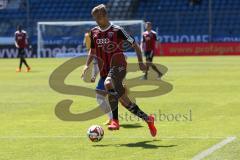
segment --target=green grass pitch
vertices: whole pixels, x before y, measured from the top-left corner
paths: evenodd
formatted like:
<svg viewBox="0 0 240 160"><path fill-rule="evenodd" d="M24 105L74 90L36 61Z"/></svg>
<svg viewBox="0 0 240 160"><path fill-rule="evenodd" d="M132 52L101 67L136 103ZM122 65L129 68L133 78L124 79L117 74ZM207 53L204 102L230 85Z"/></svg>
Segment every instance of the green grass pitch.
<svg viewBox="0 0 240 160"><path fill-rule="evenodd" d="M163 80L173 85L173 90L166 94L157 97L143 98L136 98L137 102L142 109L148 113L171 115L185 115L185 119L177 120L157 119L156 124L158 130L158 134L156 138L152 138L145 123L133 117L120 105L120 122L122 126L119 131L112 132L107 130L107 127L102 125L107 119L106 115L89 121L79 122L63 121L57 118L54 112L56 104L63 99L73 99L74 101L71 111L77 113L87 111L97 104L95 99L87 97L66 95L56 92L49 87L49 79L51 72L68 59L27 59L33 70L28 73L24 72L16 73L15 70L18 65L18 59L0 59L0 160L7 160L109 160L181 160L190 159L199 153L222 141L227 137L232 136L237 138L233 141L209 155L206 159L213 160L220 159L228 160L239 159L240 155L240 143L239 139L240 133L240 57L231 56L227 57L218 56L220 57L169 57L155 58L154 61L167 67L169 71L164 75ZM97 143L90 142L86 135L87 129L94 124L98 124L104 127L105 134L103 140ZM85 83L80 79L81 67L72 72L67 79L66 83L82 86L86 86L93 89L96 84ZM154 88L154 84L150 87L146 86L132 88L141 91L152 89ZM126 75L134 77L139 76L143 73L139 71ZM136 58L129 58L128 62L136 62Z"/></svg>

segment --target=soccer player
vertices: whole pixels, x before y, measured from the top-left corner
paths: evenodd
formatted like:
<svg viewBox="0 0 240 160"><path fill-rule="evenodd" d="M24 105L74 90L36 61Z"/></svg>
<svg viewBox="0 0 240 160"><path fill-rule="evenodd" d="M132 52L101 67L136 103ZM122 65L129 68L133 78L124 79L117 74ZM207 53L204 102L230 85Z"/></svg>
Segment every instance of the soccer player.
<svg viewBox="0 0 240 160"><path fill-rule="evenodd" d="M123 53L123 48L121 45L123 41L128 41L135 50L137 54L140 69L145 71L146 67L142 61L142 54L141 50L139 46L135 41L133 37L129 36L123 28L116 25L110 23L108 18L106 6L102 4L93 8L91 13L98 25L98 26L91 29L91 49L87 59L86 64L83 71L83 75L85 74L94 56L98 57L98 64L100 71L100 75L101 79L105 79L104 82L104 86L108 94L108 98L111 109L113 115L113 119L108 127L109 130L119 130L118 111L118 100L124 103L124 105L130 112L144 120L148 125L150 132L152 136L156 136L157 130L154 125L154 116L148 115L139 108L138 105L130 101L130 100L125 92L122 82L125 77L126 73L126 69L127 63L125 57Z"/></svg>
<svg viewBox="0 0 240 160"><path fill-rule="evenodd" d="M162 74L152 62L153 60L155 48L157 41L157 37L156 32L152 30L152 26L151 22L146 22L145 26L146 30L143 34L142 48L144 52L144 54L146 58L146 62L147 68L145 72L145 75L140 79L145 80L147 80L148 73L149 67L153 67L151 68L158 74L158 78L161 78L162 76Z"/></svg>
<svg viewBox="0 0 240 160"><path fill-rule="evenodd" d="M22 64L23 62L27 68L26 72L27 71L28 73L31 69L29 65L27 63L25 59L25 49L27 48L28 44L27 36L27 32L23 30L21 25L18 25L17 27L17 31L15 33L15 45L18 50L18 56L20 59L20 61L19 68L17 68L16 72L21 72Z"/></svg>

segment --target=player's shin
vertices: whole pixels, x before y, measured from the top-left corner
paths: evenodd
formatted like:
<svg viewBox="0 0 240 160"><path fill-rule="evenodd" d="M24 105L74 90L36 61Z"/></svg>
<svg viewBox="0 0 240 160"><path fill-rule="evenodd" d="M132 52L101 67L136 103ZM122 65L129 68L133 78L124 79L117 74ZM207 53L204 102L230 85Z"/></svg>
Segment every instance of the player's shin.
<svg viewBox="0 0 240 160"><path fill-rule="evenodd" d="M149 68L149 64L147 62L145 73L143 77L143 79L147 79L148 75Z"/></svg>
<svg viewBox="0 0 240 160"><path fill-rule="evenodd" d="M23 62L26 67L30 67L29 66L26 61L24 57L23 60Z"/></svg>
<svg viewBox="0 0 240 160"><path fill-rule="evenodd" d="M148 120L148 115L139 108L138 105L135 104L135 103L131 103L126 107L128 111L129 111L133 114L137 116L147 122Z"/></svg>
<svg viewBox="0 0 240 160"><path fill-rule="evenodd" d="M108 98L109 104L111 108L113 117L113 120L118 120L118 95L113 86L112 79L109 77L107 77L104 83L104 85L108 93Z"/></svg>
<svg viewBox="0 0 240 160"><path fill-rule="evenodd" d="M23 58L20 58L19 69L21 69L22 68Z"/></svg>
<svg viewBox="0 0 240 160"><path fill-rule="evenodd" d="M111 110L112 110L112 116L114 120L118 120L118 97L115 95L111 94L112 91L114 94L115 91L113 89L108 91L111 93L109 93L108 98Z"/></svg>
<svg viewBox="0 0 240 160"><path fill-rule="evenodd" d="M112 117L112 112L109 104L105 96L97 93L96 96L97 101L103 112L107 114L109 118L109 120L112 120L113 116Z"/></svg>
<svg viewBox="0 0 240 160"><path fill-rule="evenodd" d="M158 73L159 76L162 76L162 74L154 64L151 65L151 66L154 71Z"/></svg>

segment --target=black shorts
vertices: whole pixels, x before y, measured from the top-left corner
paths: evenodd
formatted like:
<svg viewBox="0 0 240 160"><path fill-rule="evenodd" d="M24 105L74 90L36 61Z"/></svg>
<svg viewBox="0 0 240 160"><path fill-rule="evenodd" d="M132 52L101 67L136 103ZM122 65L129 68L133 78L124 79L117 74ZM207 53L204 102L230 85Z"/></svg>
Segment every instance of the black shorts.
<svg viewBox="0 0 240 160"><path fill-rule="evenodd" d="M21 58L25 58L25 49L23 48L18 48L18 57Z"/></svg>
<svg viewBox="0 0 240 160"><path fill-rule="evenodd" d="M114 88L118 94L119 98L120 97L125 93L125 89L123 85L123 81L126 75L126 67L124 66L112 66L110 70L107 77L111 77L114 87Z"/></svg>
<svg viewBox="0 0 240 160"><path fill-rule="evenodd" d="M151 62L153 61L153 55L154 57L153 51L145 51L144 54L146 58L146 61Z"/></svg>

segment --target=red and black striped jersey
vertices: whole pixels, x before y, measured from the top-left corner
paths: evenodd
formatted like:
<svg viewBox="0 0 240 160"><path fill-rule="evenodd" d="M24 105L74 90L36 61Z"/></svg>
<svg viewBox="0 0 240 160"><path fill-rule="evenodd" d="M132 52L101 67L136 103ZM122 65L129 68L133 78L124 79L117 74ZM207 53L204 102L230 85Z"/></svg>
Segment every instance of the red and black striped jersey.
<svg viewBox="0 0 240 160"><path fill-rule="evenodd" d="M21 32L17 31L15 33L15 40L19 47L20 48L26 48L27 46L27 35L26 31L22 30Z"/></svg>
<svg viewBox="0 0 240 160"><path fill-rule="evenodd" d="M102 77L106 77L109 71L112 66L126 66L126 62L125 57L123 53L126 46L126 42L131 44L131 45L135 42L134 38L129 35L122 27L115 25L111 24L111 25L104 30L103 30L98 26L91 29L91 36L90 34L91 40L91 48L96 50L96 56L98 60L98 64L100 71L100 76Z"/></svg>
<svg viewBox="0 0 240 160"><path fill-rule="evenodd" d="M156 42L157 40L157 35L155 31L151 30L150 32L146 31L143 33L143 50L146 51L154 51Z"/></svg>

